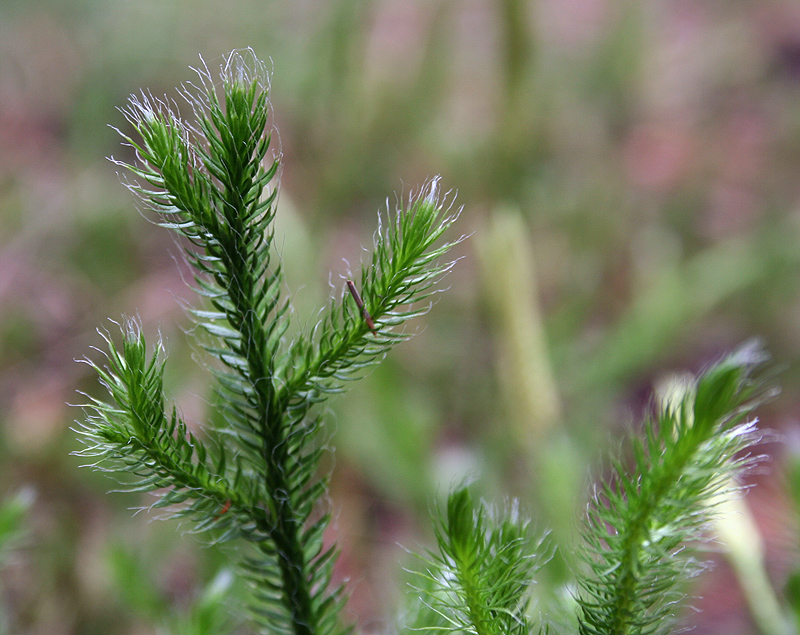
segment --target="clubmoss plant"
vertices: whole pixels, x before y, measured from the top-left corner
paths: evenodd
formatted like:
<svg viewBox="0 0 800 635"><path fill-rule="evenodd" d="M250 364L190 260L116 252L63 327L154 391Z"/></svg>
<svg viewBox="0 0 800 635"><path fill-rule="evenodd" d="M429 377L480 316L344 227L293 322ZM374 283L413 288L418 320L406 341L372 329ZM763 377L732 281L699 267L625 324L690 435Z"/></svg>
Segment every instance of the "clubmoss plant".
<svg viewBox="0 0 800 635"><path fill-rule="evenodd" d="M136 177L130 187L156 215L160 225L177 233L186 245L186 256L196 272L194 288L205 302L192 312L217 385L225 426L197 435L190 431L175 407L167 405L163 389L164 358L160 341L151 353L136 320L123 322L121 345L106 333L106 365L94 365L112 400L91 400L80 433L87 444L81 455L95 459L97 467L121 476L129 490L153 492L158 498L154 506L169 508L174 516L192 520L195 532L207 532L216 541L240 540L250 548L239 550L241 569L252 582L252 618L265 632L304 635L330 635L348 630L338 619L344 596L330 581L336 550L322 545L329 517L320 504L327 491L327 478L318 468L323 449L318 405L407 336L398 327L427 309L426 301L452 263L440 261L453 243L438 241L454 221L433 180L396 213L387 213L376 236L372 257L346 292L331 300L313 329L288 341L285 336L290 318L280 261L274 257L272 225L277 194L278 160L270 155L268 84L264 67L250 51L230 55L221 70L221 86L204 67L198 85L188 85L181 91L193 114L191 124L180 117L174 105L146 94L132 98L124 112L137 137L122 135L137 155L134 165L117 162Z"/></svg>
<svg viewBox="0 0 800 635"><path fill-rule="evenodd" d="M613 480L597 489L584 531L585 545L581 555L587 567L579 582L580 634L669 632L675 601L681 597L679 583L701 570L686 545L702 539L707 532L714 505L735 492L738 474L754 461L749 455L739 455L758 438L754 423L746 418L763 394L758 383L752 381L751 372L765 359L758 346L752 343L720 362L695 381L676 384L645 425L644 439L632 439L633 467L615 462Z"/></svg>
<svg viewBox="0 0 800 635"><path fill-rule="evenodd" d="M445 256L457 240L441 240L458 216L440 196L434 179L397 211L383 215L370 258L320 313L317 325L288 339L290 312L273 237L279 161L271 152L267 74L251 51L232 53L221 68L219 84L205 66L198 73L200 81L181 90L193 118L184 121L173 104L146 94L132 98L124 112L135 132L122 136L135 152L134 164L117 163L134 176L130 186L163 227L180 236L202 304L190 311L198 327L192 331L207 354L224 425L191 432L176 407L167 404L163 389L164 355L160 341L149 347L136 320L123 320L120 339L105 332L105 362L92 364L110 398L90 398L79 431L87 447L79 453L135 491L151 492L160 506L215 542L238 542L230 552L250 584L249 616L259 632L286 635L334 635L351 630L341 617L345 595L331 580L336 549L322 544L329 517L324 502L329 480L319 466L325 447L320 405L407 337L402 325L427 309L438 282L453 264ZM467 486L454 490L436 527L438 550L429 553L411 595L416 601L398 631L470 633L476 635L524 635L539 629L595 635L633 635L668 632L681 582L697 570L686 546L704 535L716 499L735 488L736 476L751 462L740 454L756 439L756 427L748 418L761 393L752 373L764 359L758 348L749 345L673 391L645 422L643 438L632 440L632 464L616 461L610 481L598 487L589 509L576 567L573 625L545 624L531 617L530 586L548 548L533 535L514 503L503 511L474 500Z"/></svg>
<svg viewBox="0 0 800 635"><path fill-rule="evenodd" d="M437 528L438 551L430 554L419 585L421 604L411 611L415 624L426 620L440 630L481 635L528 633L536 629L585 635L640 635L670 632L675 626L675 603L681 596L681 584L700 570L690 545L706 537L715 504L736 493L737 476L754 461L743 451L758 438L754 422L747 417L764 394L752 373L765 357L757 345L747 345L694 379L676 385L645 422L644 438L632 437L632 464L615 460L609 481L598 486L588 510L575 565L574 617L566 623L532 625L529 615L530 586L545 549L542 542L532 540L525 520L514 511L508 515L490 511L485 504L474 504L466 488L450 494L445 518Z"/></svg>

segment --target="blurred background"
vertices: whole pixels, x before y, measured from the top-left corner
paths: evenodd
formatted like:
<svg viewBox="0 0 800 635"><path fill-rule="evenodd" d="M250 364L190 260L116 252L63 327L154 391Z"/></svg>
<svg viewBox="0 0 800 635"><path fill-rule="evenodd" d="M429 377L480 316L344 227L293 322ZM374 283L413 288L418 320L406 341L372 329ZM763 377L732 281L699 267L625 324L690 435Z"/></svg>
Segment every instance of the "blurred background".
<svg viewBox="0 0 800 635"><path fill-rule="evenodd" d="M799 602L797 510L800 487L800 7L795 0L398 0L296 0L1 0L0 5L0 497L0 633L58 635L188 633L214 603L207 599L226 587L223 555L171 524L131 510L149 502L132 494L108 494L114 483L81 466L73 421L81 417L79 391L99 395L95 379L79 359L92 355L108 319L138 314L150 332L161 329L169 350L168 387L189 422L203 423L209 382L183 337L186 268L171 237L144 219L106 157L131 158L112 127L128 130L119 109L139 89L172 96L203 58L213 70L232 48L251 47L273 67L271 95L283 162L277 231L298 326L308 324L349 265L355 268L377 225L377 212L439 173L464 210L455 232L473 235L457 249L461 259L430 314L413 325L419 333L330 407L335 533L343 547L337 575L351 582L350 616L365 633L391 632L410 550L431 544L430 512L454 482L472 475L479 493L494 501L515 495L556 550L537 590L543 613L564 593L564 560L591 487L628 430L637 426L654 393L674 372L697 371L754 336L770 351L783 394L760 411L761 426L774 431L756 451L771 457L750 479L745 508L726 525L733 548L717 542L702 556L715 566L687 590L693 599L683 619L698 634L778 633Z"/></svg>

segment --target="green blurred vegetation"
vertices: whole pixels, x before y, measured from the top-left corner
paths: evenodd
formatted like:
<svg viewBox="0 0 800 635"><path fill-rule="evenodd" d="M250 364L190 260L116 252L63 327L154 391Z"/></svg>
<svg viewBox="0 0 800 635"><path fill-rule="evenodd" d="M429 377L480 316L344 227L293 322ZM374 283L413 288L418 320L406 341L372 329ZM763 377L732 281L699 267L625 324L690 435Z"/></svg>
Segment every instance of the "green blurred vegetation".
<svg viewBox="0 0 800 635"><path fill-rule="evenodd" d="M332 498L343 548L339 575L353 579L352 614L365 631L384 628L399 589L400 548L430 541L429 505L467 474L476 475L487 496L518 495L538 526L567 536L584 505L586 487L623 428L638 419L655 386L673 371L699 369L751 336L761 336L779 368L783 395L761 413L762 426L796 438L800 390L800 10L789 0L690 2L611 0L467 0L332 0L328 2L7 0L0 4L0 492L9 500L23 487L37 494L23 521L25 537L6 559L0 575L4 619L12 633L46 634L200 632L216 619L213 581L224 560L170 526L128 511L149 501L106 493L110 486L72 458L75 390L96 391L82 364L106 317L138 311L147 330L162 329L171 353L167 380L188 421L202 423L209 394L182 336L185 267L170 239L145 222L105 156L128 153L109 125L125 128L118 106L142 87L158 96L189 77L186 69L246 45L274 63L272 100L284 158L278 229L298 323L306 323L332 283L361 257L387 195L404 194L437 173L463 204L462 231L474 233L437 304L414 337L351 393L335 402L331 418L335 462ZM779 592L790 578L788 604L798 606L796 507L800 484L793 467L795 447L773 440L762 449L776 458L746 499L764 543L760 563ZM720 562L695 588L701 613L686 616L700 634L756 632L731 566ZM559 594L560 560L555 557L541 594Z"/></svg>

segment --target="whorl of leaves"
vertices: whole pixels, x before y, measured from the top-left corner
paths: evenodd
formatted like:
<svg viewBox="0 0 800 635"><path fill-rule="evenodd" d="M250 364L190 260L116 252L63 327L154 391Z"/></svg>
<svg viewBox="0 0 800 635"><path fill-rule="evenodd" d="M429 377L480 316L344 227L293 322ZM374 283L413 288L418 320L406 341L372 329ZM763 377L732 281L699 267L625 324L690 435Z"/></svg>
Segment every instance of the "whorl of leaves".
<svg viewBox="0 0 800 635"><path fill-rule="evenodd" d="M419 573L415 588L420 598L418 630L431 630L480 635L528 635L530 628L527 613L530 587L541 559L541 543L532 539L528 522L521 518L515 505L507 510L492 510L482 503L475 504L467 486L452 492L448 499L446 515L435 529L439 552L429 552L424 572Z"/></svg>

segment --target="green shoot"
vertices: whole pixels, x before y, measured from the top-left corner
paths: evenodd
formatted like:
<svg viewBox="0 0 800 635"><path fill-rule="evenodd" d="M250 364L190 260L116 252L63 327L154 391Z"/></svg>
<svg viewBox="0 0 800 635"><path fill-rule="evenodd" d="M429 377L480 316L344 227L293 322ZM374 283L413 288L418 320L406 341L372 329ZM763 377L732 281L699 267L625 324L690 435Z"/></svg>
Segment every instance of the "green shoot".
<svg viewBox="0 0 800 635"><path fill-rule="evenodd" d="M181 237L187 259L195 271L195 289L204 302L192 311L201 345L208 354L226 425L221 429L190 430L175 407L167 405L163 388L164 358L161 343L150 352L136 320L123 322L121 345L106 333L106 366L93 365L110 399L90 399L80 432L87 446L80 454L92 458L94 466L122 479L129 490L155 494L155 507L165 507L217 542L241 541L239 567L252 584L251 617L265 632L304 635L332 635L349 630L339 617L344 593L331 582L336 549L322 543L330 517L323 504L328 477L318 469L324 446L319 409L314 407L407 337L398 327L427 310L430 296L453 263L440 262L453 243L438 241L456 218L439 198L435 179L384 221L376 236L372 260L361 269L358 308L344 295L332 299L315 328L289 342L285 337L290 315L280 262L275 256L272 225L276 213L278 160L270 154L268 79L262 63L250 51L231 54L221 69L219 85L205 66L198 73L198 85L189 84L181 91L193 117L184 121L174 105L146 94L132 98L124 112L135 133L123 136L137 156L134 165L116 162L136 178L129 186L163 226Z"/></svg>

